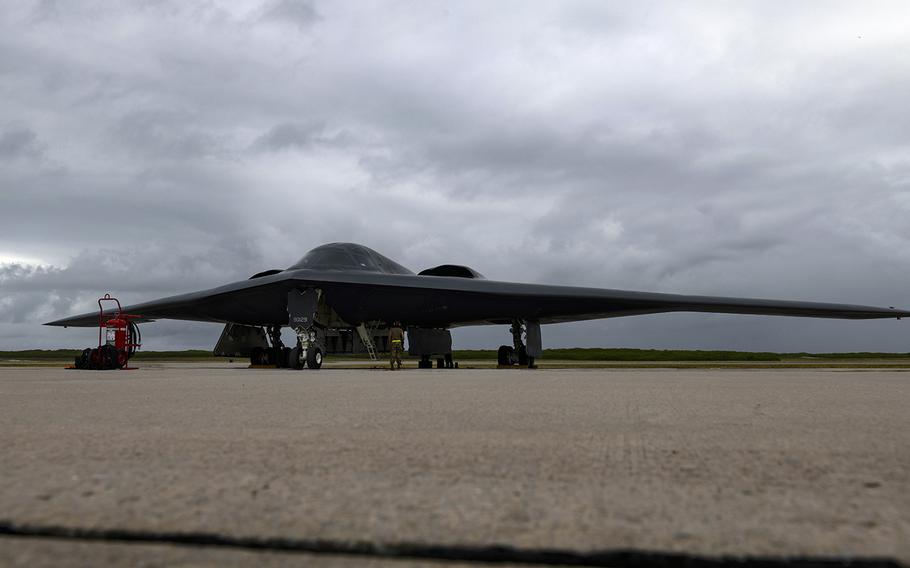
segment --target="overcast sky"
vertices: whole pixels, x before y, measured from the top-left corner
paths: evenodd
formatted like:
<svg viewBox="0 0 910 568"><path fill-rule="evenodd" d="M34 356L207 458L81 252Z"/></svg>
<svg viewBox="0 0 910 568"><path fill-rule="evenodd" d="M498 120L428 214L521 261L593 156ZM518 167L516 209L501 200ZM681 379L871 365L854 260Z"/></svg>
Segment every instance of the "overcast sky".
<svg viewBox="0 0 910 568"><path fill-rule="evenodd" d="M312 247L331 241L359 241L415 270L446 263L468 264L493 279L655 291L857 303L910 308L910 2L488 2L247 1L12 2L0 13L0 349L88 347L95 331L41 327L40 322L90 310L98 295L108 291L130 303L218 285L291 264ZM751 316L674 314L545 326L544 346L620 346L834 351L853 350L910 351L910 322L813 320ZM212 348L219 325L159 321L143 328L147 348ZM456 331L459 347L494 347L509 340L506 328Z"/></svg>

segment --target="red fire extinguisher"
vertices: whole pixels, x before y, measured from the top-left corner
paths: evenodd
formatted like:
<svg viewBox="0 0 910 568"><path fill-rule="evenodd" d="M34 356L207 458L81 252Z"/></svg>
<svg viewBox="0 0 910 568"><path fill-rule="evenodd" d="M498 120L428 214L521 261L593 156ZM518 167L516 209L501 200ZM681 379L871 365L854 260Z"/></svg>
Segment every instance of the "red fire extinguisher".
<svg viewBox="0 0 910 568"><path fill-rule="evenodd" d="M128 332L128 323L126 319L120 319L119 314L107 320L105 327L106 344L111 345L117 349L118 355L118 362L121 366L126 363L129 339Z"/></svg>
<svg viewBox="0 0 910 568"><path fill-rule="evenodd" d="M127 342L127 324L126 320L120 319L116 316L106 321L106 343L115 347L119 350L125 349Z"/></svg>

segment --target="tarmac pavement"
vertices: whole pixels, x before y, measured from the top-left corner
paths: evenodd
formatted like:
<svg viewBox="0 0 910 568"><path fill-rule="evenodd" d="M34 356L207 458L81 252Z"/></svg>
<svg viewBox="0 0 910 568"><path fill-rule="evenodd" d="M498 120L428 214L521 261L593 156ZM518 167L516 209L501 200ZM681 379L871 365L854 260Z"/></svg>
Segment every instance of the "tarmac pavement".
<svg viewBox="0 0 910 568"><path fill-rule="evenodd" d="M574 552L581 563L591 551L685 554L700 557L841 558L910 561L910 376L900 371L786 370L412 370L398 371L324 369L318 372L176 365L125 372L0 368L0 536L0 565L246 565L251 554L265 564L408 566L435 557L426 550L444 550L452 559L475 560L503 545L515 551ZM174 534L221 539L211 548L174 540ZM278 538L296 552L254 549ZM519 554L509 558L537 562L543 557Z"/></svg>

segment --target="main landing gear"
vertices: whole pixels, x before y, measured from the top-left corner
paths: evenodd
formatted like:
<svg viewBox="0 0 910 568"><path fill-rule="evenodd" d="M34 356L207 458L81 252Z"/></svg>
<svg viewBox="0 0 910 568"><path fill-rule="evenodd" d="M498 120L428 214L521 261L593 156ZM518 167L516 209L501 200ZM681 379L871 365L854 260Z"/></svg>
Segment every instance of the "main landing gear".
<svg viewBox="0 0 910 568"><path fill-rule="evenodd" d="M281 327L276 325L266 328L266 333L269 339L270 347L254 347L251 351L250 360L252 365L261 366L266 366L289 367L288 363L291 349L285 346L281 339Z"/></svg>
<svg viewBox="0 0 910 568"><path fill-rule="evenodd" d="M436 357L436 368L441 369L453 369L458 368L457 363L455 363L451 352L443 354L443 357ZM432 369L433 367L432 355L421 355L418 365L418 369Z"/></svg>
<svg viewBox="0 0 910 568"><path fill-rule="evenodd" d="M512 322L510 329L513 340L513 346L503 345L499 347L497 354L497 367L503 367L526 366L531 369L537 368L535 361L540 351L540 339L539 322L527 322L517 319ZM523 341L523 335L527 338L531 348Z"/></svg>
<svg viewBox="0 0 910 568"><path fill-rule="evenodd" d="M437 369L452 369L457 368L457 364L453 361L451 331L446 328L425 328L412 326L408 328L409 355L419 355L418 368L423 369L429 369L433 368L432 358L436 356Z"/></svg>

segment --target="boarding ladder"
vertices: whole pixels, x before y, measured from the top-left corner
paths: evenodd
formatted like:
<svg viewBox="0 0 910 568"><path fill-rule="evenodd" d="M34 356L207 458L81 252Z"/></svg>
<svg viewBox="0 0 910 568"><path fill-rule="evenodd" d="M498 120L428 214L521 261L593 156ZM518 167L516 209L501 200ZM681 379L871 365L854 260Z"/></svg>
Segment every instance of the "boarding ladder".
<svg viewBox="0 0 910 568"><path fill-rule="evenodd" d="M365 324L361 323L356 329L362 342L366 348L370 358L373 362L378 360L375 347L372 338L372 327L368 330Z"/></svg>

